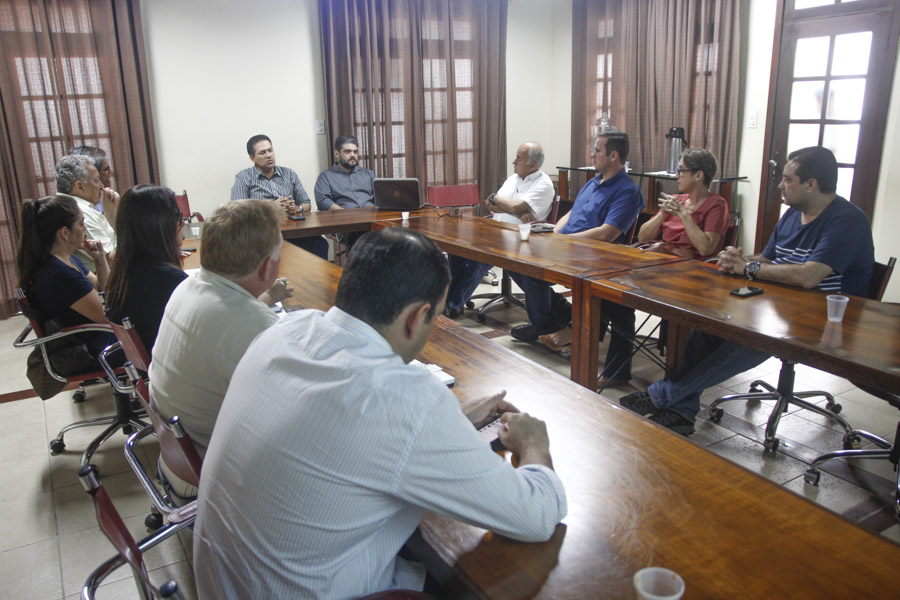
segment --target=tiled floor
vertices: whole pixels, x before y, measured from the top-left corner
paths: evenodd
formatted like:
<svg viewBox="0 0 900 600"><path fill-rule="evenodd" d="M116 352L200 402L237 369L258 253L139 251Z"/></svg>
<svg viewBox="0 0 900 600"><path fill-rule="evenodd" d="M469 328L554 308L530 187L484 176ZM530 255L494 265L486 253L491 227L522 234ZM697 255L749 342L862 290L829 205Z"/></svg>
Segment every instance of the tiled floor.
<svg viewBox="0 0 900 600"><path fill-rule="evenodd" d="M84 403L74 404L70 390L44 402L35 397L0 403L0 525L0 598L48 600L76 598L89 573L114 552L97 527L91 503L76 477L81 452L98 428L77 429L66 436L67 452L50 457L47 445L65 423L110 413L111 397L107 391L93 387ZM719 425L708 421L702 411L692 441L878 533L900 543L900 526L894 521L891 506L895 472L887 461L834 461L824 469L819 487L808 486L802 479L807 463L818 454L841 447L840 428L814 415L795 410L783 418L778 432L783 443L776 454L764 452L761 442L771 403L725 403L726 414ZM797 389L829 389L844 407L842 414L852 425L892 439L900 415L886 403L859 390L847 381L802 365L797 367ZM125 436L117 435L98 450L93 462L99 466L102 480L134 536L145 536L143 521L150 503L126 462L122 451ZM568 377L570 362L535 345L515 341L508 335L509 327L525 321L525 312L517 308L492 311L485 325L465 316L459 323ZM195 597L191 567L190 533L184 533L146 554L154 581L177 580L189 597ZM12 341L25 325L21 316L0 322L0 400L6 394L31 389L23 373L27 351L12 348ZM781 363L774 359L705 393L702 399L704 406L721 395L746 391L750 381L758 377L775 384ZM602 396L613 402L661 377L661 370L644 357L636 357L631 386L605 390ZM97 594L99 598L138 598L129 572L118 570ZM156 459L152 443L143 449L147 464ZM490 292L499 289L483 284L477 292Z"/></svg>

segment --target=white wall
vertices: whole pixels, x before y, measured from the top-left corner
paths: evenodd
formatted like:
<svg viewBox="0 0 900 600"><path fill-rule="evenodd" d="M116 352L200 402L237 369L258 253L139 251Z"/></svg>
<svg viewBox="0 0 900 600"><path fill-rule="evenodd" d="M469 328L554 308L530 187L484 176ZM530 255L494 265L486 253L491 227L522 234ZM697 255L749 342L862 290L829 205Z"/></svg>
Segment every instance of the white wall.
<svg viewBox="0 0 900 600"><path fill-rule="evenodd" d="M316 0L258 0L251 4L243 0L150 0L141 3L162 186L188 191L192 208L207 214L227 199L236 172L251 165L246 152L246 140L260 132L271 136L278 164L296 169L310 197L318 173L328 166L328 143L324 135L315 135L314 120L325 118L317 7Z"/></svg>
<svg viewBox="0 0 900 600"><path fill-rule="evenodd" d="M515 156L518 145L525 141L538 141L545 150L544 172L556 176L556 167L569 164L570 146L572 10L571 0L510 0L508 10L506 82L507 106L507 159L510 164ZM507 172L512 172L511 163Z"/></svg>

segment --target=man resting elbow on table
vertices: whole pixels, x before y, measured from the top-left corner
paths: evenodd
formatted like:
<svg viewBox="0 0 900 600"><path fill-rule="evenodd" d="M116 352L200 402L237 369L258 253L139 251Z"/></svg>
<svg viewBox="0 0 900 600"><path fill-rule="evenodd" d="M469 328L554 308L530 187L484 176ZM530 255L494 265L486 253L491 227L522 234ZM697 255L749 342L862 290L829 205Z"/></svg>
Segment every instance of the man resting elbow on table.
<svg viewBox="0 0 900 600"><path fill-rule="evenodd" d="M203 466L194 539L195 568L200 598L355 598L390 588L423 588L423 568L396 556L428 510L525 541L547 541L568 509L562 483L553 470L545 424L518 411L499 394L483 402L476 420L502 413L507 429L500 432L501 441L521 459L516 469L490 449L461 410L457 399L432 373L408 363L420 353L443 306L449 280L447 261L434 243L415 231L392 227L362 236L342 272L334 307L327 312L308 310L294 312L259 336L244 355L232 378Z"/></svg>
<svg viewBox="0 0 900 600"><path fill-rule="evenodd" d="M720 269L726 273L810 289L817 288L830 292L866 296L874 262L874 252L870 226L863 212L836 194L837 164L832 153L825 148L811 147L790 153L779 187L788 210L779 221L762 255L744 257L740 248L728 247L719 254ZM700 397L704 389L756 366L769 358L769 354L696 331L690 335L680 367L652 385L646 390L621 398L621 405L679 433L689 435L694 432L694 421L700 409Z"/></svg>

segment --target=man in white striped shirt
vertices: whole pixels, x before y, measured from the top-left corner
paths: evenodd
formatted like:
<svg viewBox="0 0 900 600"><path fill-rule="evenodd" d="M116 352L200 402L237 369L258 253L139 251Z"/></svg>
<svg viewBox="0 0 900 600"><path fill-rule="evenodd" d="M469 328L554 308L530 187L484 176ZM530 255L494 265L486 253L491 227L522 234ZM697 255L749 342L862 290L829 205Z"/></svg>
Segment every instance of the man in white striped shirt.
<svg viewBox="0 0 900 600"><path fill-rule="evenodd" d="M425 579L421 568L396 556L427 510L432 511L523 541L547 541L568 509L563 485L553 470L544 422L517 411L498 395L486 402L486 414L504 413L501 441L521 459L515 469L484 443L450 391L432 374L408 363L421 352L444 304L449 278L447 262L435 244L420 234L399 227L363 235L344 268L334 307L326 313L310 310L293 313L253 341L232 378L204 463L194 541L195 571L201 598L354 598L390 588L421 588Z"/></svg>
<svg viewBox="0 0 900 600"><path fill-rule="evenodd" d="M744 257L740 248L727 247L718 255L722 272L810 289L816 288L836 293L866 296L874 262L874 250L870 226L864 212L836 194L838 168L833 152L821 147L808 147L789 154L780 185L785 203L789 208L779 221L766 247L760 255ZM696 331L689 338L679 368L651 385L646 392L631 394L620 399L621 405L642 415L651 414L650 419L684 435L693 433L695 419L700 410L700 397L704 389L757 366L770 357L768 353Z"/></svg>

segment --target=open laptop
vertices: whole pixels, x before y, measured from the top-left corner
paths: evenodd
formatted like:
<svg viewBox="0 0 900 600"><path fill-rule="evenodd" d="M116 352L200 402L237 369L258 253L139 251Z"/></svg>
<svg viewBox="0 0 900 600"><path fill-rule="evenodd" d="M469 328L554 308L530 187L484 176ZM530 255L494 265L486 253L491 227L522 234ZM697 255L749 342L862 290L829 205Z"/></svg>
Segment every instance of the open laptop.
<svg viewBox="0 0 900 600"><path fill-rule="evenodd" d="M422 205L418 180L414 178L376 178L373 183L374 197L374 202L377 209L407 211L420 209Z"/></svg>

